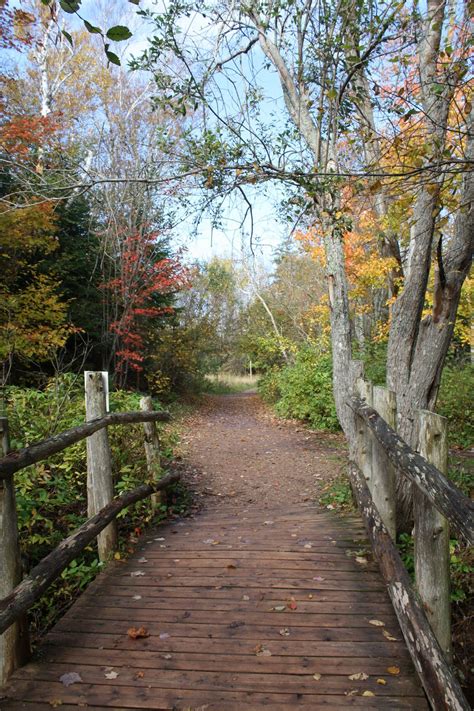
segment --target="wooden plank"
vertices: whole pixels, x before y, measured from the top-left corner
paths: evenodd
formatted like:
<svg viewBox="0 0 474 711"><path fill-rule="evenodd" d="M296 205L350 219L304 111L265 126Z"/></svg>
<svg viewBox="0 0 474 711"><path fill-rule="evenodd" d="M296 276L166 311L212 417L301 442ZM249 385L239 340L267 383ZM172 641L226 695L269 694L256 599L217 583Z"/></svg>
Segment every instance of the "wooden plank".
<svg viewBox="0 0 474 711"><path fill-rule="evenodd" d="M79 673L84 683L104 687L120 687L133 685L137 688L179 689L183 688L191 690L210 691L223 688L235 691L312 694L316 692L328 696L335 694L346 694L354 688L370 690L379 697L388 696L423 696L423 692L412 677L390 675L387 671L380 677L386 682L383 686L377 682L377 677L371 675L355 684L348 676L326 674L316 681L313 675L320 672L315 659L303 673L295 675L281 673L277 675L269 670L254 672L242 672L238 674L223 665L218 672L159 669L148 669L137 677L136 670L128 668L122 664L113 668L117 675L112 679L106 678L104 670L110 668L106 665L99 667L83 663L77 665L75 671ZM70 672L71 668L69 664L59 663L49 663L47 667L41 664L31 664L19 670L15 675L15 681L32 679L37 680L55 682L64 674Z"/></svg>
<svg viewBox="0 0 474 711"><path fill-rule="evenodd" d="M284 656L258 657L248 654L237 654L215 655L213 651L207 652L176 652L171 655L141 650L129 650L125 656L122 650L111 649L107 650L107 666L125 666L132 669L183 669L193 671L219 671L226 666L236 672L254 672L260 670L269 670L273 673L299 674L306 673L310 665L317 665L318 671L323 674L342 675L347 677L369 668L372 675L378 676L387 675L387 668L395 664L399 667L401 674L413 675L413 668L408 656L404 658L388 656L384 657L351 657L347 658L312 656L298 656L295 648L293 656ZM50 649L45 646L42 659L48 663L82 664L86 658L88 665L104 666L104 650L88 649L85 655L83 648L68 647L55 644Z"/></svg>
<svg viewBox="0 0 474 711"><path fill-rule="evenodd" d="M322 530L318 522L305 520L301 530L280 521L275 513L265 512L262 520L249 527L239 519L220 525L200 526L199 521L184 521L163 527L141 545L128 561L112 563L46 637L39 661L17 672L7 690L8 698L5 711L21 700L28 705L59 700L62 708L83 706L100 709L213 709L217 711L257 710L263 707L288 710L340 709L346 706L391 709L424 709L428 708L374 562L357 563L355 557L366 551L365 534L333 525L325 515ZM67 688L60 684L59 677L70 670L80 673L83 681ZM128 628L146 626L149 637L130 639ZM278 611L272 608L286 605L294 597L297 609ZM348 679L352 674L369 674L369 679ZM118 674L113 680L105 676L111 669ZM268 650L272 656L256 655L262 649ZM380 620L384 626L370 624L370 620ZM396 667L398 674L391 675L387 669ZM226 541L213 546L208 540ZM362 697L364 689L375 696Z"/></svg>
<svg viewBox="0 0 474 711"><path fill-rule="evenodd" d="M409 654L403 641L389 642L380 634L380 641L337 641L325 639L297 640L297 650L294 644L279 638L269 640L266 636L258 640L250 641L235 637L226 639L218 638L207 638L205 648L212 655L249 655L253 658L256 643L271 644L272 657L295 657L295 650L302 657L318 657L356 658L363 657L380 658L390 656L393 660L402 659L409 660ZM133 651L142 650L156 654L177 653L200 653L203 649L202 639L178 637L172 636L165 640L155 635L140 641L132 640L125 634L109 634L105 632L89 632L65 631L55 628L46 638L45 649L49 649L50 645L69 646L84 650L91 649Z"/></svg>
<svg viewBox="0 0 474 711"><path fill-rule="evenodd" d="M343 694L335 695L329 698L323 694L316 694L283 693L279 694L250 692L246 693L224 690L220 690L210 699L208 694L203 694L195 690L160 690L143 687L138 689L135 685L127 687L108 687L83 684L66 687L58 683L42 681L35 682L17 681L13 691L16 698L22 698L30 701L51 699L50 708L60 699L62 709L64 704L73 704L90 708L152 709L156 711L174 711L181 709L200 711L199 707L206 711L240 711L244 708L250 711L264 707L275 708L279 711L292 711L296 708L306 711L317 709L331 709L331 711L347 706L370 708L381 708L381 699L362 697L362 692L349 698ZM421 697L407 697L403 698L395 697L383 697L383 709L399 710L408 709L415 711L419 709L427 709L426 701ZM1 711L8 711L9 707L6 703Z"/></svg>

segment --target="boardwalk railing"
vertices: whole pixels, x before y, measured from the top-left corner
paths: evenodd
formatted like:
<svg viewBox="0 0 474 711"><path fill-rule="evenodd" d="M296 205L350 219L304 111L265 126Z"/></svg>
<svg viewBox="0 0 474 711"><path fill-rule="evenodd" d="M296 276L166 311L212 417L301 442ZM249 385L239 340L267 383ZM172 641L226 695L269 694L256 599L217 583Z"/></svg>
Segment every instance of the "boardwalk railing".
<svg viewBox="0 0 474 711"><path fill-rule="evenodd" d="M0 685L4 684L13 671L25 661L29 653L28 632L25 614L69 564L96 537L100 561L109 560L117 548L117 533L116 516L125 508L150 496L156 504L160 493L180 477L175 472L161 478L159 439L155 423L170 420L169 412L153 412L151 397L143 397L140 403L141 411L107 414L106 376L101 372L85 372L87 422L21 450L10 451L7 417L0 418L0 453L4 455L0 460ZM19 470L46 459L87 437L87 486L88 520L63 541L29 572L28 576L22 580L20 550L19 546L14 481L14 474ZM114 498L111 458L107 429L112 424L144 423L144 437L149 481L131 491Z"/></svg>
<svg viewBox="0 0 474 711"><path fill-rule="evenodd" d="M419 428L418 453L410 448L396 433L397 414L395 393L358 377L355 381L353 395L347 403L355 415L357 436L350 471L353 488L377 559L409 651L433 709L454 711L471 709L451 668L450 580L449 527L470 545L474 543L474 505L445 476L447 469L447 424L445 418L428 411L419 411ZM414 494L414 514L415 590L395 545L396 527L395 491L397 476L403 476L412 483ZM361 363L353 361L353 373L361 373Z"/></svg>

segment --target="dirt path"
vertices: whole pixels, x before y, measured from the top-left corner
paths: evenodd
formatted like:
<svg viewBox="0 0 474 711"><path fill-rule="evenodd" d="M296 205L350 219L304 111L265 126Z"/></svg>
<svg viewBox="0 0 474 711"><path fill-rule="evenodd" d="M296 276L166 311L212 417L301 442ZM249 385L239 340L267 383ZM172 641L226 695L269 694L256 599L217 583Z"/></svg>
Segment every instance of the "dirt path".
<svg viewBox="0 0 474 711"><path fill-rule="evenodd" d="M276 419L253 392L233 395L207 396L200 410L187 420L183 440L184 458L188 466L187 478L202 507L265 510L306 501L317 501L324 487L341 473L344 466L344 441L342 435L312 432L299 423Z"/></svg>

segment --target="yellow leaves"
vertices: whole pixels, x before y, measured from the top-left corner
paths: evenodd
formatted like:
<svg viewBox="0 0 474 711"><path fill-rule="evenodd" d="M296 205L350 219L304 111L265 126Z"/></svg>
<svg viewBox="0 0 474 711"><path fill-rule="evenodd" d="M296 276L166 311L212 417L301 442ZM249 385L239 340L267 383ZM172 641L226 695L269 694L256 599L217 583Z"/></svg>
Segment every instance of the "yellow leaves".
<svg viewBox="0 0 474 711"><path fill-rule="evenodd" d="M400 673L400 669L396 666L391 666L387 668L387 672L392 675L399 675Z"/></svg>

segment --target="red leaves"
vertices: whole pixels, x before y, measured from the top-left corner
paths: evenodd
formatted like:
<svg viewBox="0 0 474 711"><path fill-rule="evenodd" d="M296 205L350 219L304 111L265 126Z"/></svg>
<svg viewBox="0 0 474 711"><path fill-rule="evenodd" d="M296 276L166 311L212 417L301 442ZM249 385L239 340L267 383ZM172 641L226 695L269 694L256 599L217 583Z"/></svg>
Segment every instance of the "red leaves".
<svg viewBox="0 0 474 711"><path fill-rule="evenodd" d="M126 237L120 257L120 275L103 284L102 288L111 291L118 306L119 318L110 324L109 330L120 338L120 345L116 352L118 369L124 371L128 367L136 371L143 370L143 352L145 348L144 329L147 320L173 313L173 307L159 304L163 297L171 294L184 287L188 280L188 272L177 259L166 258L158 259L156 254L159 234L153 233L145 233L139 231Z"/></svg>

